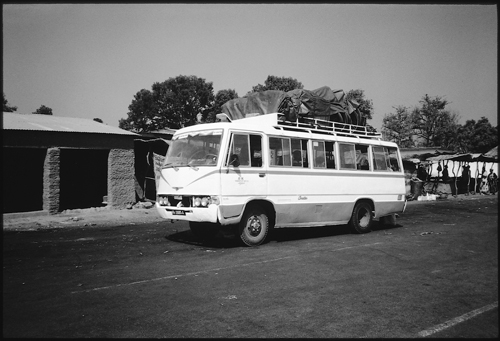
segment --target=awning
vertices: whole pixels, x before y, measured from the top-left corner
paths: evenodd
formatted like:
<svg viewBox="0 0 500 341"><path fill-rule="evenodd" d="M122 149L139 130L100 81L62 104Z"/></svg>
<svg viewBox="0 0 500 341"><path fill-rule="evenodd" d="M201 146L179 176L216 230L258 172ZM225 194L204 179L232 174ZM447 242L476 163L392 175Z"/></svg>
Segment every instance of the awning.
<svg viewBox="0 0 500 341"><path fill-rule="evenodd" d="M441 155L427 158L426 161L431 161L433 162L447 160L451 161L466 162L498 162L498 159L497 159L490 157L485 156L485 154L477 153L467 153L463 154L443 155Z"/></svg>

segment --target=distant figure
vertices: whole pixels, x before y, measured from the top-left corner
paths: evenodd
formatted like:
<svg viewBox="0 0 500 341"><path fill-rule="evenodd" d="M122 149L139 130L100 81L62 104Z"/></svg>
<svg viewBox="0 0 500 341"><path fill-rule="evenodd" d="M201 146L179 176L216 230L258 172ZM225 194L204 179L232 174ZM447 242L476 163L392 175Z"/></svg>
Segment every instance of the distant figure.
<svg viewBox="0 0 500 341"><path fill-rule="evenodd" d="M468 165L464 165L462 175L462 185L464 189L466 195L470 194L469 193L469 189L470 173L470 166Z"/></svg>
<svg viewBox="0 0 500 341"><path fill-rule="evenodd" d="M490 172L487 179L489 188L491 194L495 194L497 191L497 176L493 171L493 169L490 169Z"/></svg>
<svg viewBox="0 0 500 341"><path fill-rule="evenodd" d="M480 193L481 195L485 194L489 194L489 189L488 178L486 172L486 170L484 164L482 170L481 174L481 178Z"/></svg>
<svg viewBox="0 0 500 341"><path fill-rule="evenodd" d="M447 183L449 181L449 177L448 166L446 165L444 165L444 168L442 172L442 178L444 183Z"/></svg>
<svg viewBox="0 0 500 341"><path fill-rule="evenodd" d="M423 164L420 164L417 171L417 178L425 182L427 178L428 175L427 172L424 167Z"/></svg>

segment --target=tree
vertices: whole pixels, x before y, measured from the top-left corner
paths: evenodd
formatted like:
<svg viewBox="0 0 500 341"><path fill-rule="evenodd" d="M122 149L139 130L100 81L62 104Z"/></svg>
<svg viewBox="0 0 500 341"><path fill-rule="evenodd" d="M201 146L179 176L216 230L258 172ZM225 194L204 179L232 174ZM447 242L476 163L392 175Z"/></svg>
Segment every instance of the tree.
<svg viewBox="0 0 500 341"><path fill-rule="evenodd" d="M44 105L41 105L40 108L39 108L34 112L32 114L52 115L53 115L52 109Z"/></svg>
<svg viewBox="0 0 500 341"><path fill-rule="evenodd" d="M247 93L247 95L254 92L260 92L268 90L278 90L286 92L291 90L298 89L303 89L302 83L297 81L297 80L290 77L281 77L273 76L269 75L265 81L263 85L259 84L251 88L253 89Z"/></svg>
<svg viewBox="0 0 500 341"><path fill-rule="evenodd" d="M485 153L498 145L498 127L493 127L487 117L481 117L477 122L474 120L467 120L464 125L458 127L453 139L450 141L458 152L465 153Z"/></svg>
<svg viewBox="0 0 500 341"><path fill-rule="evenodd" d="M346 95L347 100L352 100L356 101L359 105L360 106L356 109L363 115L361 116L366 117L367 121L368 119L372 119L373 113L373 101L365 98L364 91L360 89L355 89L357 90L350 90Z"/></svg>
<svg viewBox="0 0 500 341"><path fill-rule="evenodd" d="M418 102L421 103L421 107L416 107L412 114L412 121L413 131L417 138L423 141L423 147L434 147L441 146L446 136L449 136L450 132L458 123L458 115L445 110L445 106L450 103L441 97L437 96L431 97L427 94Z"/></svg>
<svg viewBox="0 0 500 341"><path fill-rule="evenodd" d="M99 118L95 118L92 120L100 123L103 123L103 120Z"/></svg>
<svg viewBox="0 0 500 341"><path fill-rule="evenodd" d="M213 87L211 82L205 82L205 79L194 76L185 76L181 75L174 78L170 78L162 83L153 83L151 91L143 89L138 92L129 106L128 118L119 120L119 127L123 129L139 132L147 132L167 128L177 129L196 124L198 115L203 116L206 110L212 108L214 102Z"/></svg>
<svg viewBox="0 0 500 341"><path fill-rule="evenodd" d="M396 112L387 114L383 117L382 132L383 138L386 140L395 142L402 148L409 148L414 147L414 143L412 137L413 133L411 111L410 113L410 108L401 105L394 108Z"/></svg>
<svg viewBox="0 0 500 341"><path fill-rule="evenodd" d="M207 114L202 117L202 121L206 123L215 122L216 115L222 112L222 105L228 101L232 99L238 98L237 92L233 89L226 89L224 90L219 90L215 96L214 104L211 109L204 112Z"/></svg>
<svg viewBox="0 0 500 341"><path fill-rule="evenodd" d="M15 106L10 106L6 98L6 96L4 92L3 94L3 112L13 112L17 111L17 107Z"/></svg>

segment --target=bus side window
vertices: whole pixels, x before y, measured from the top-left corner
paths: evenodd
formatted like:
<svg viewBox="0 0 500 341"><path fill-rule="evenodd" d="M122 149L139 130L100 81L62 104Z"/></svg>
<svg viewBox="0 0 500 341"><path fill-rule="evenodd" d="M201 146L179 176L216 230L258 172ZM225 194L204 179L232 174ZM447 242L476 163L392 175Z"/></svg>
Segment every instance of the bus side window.
<svg viewBox="0 0 500 341"><path fill-rule="evenodd" d="M249 157L249 138L247 134L233 134L232 136L231 143L228 156L226 166L229 161L232 154L237 154L239 162L239 166L250 166Z"/></svg>
<svg viewBox="0 0 500 341"><path fill-rule="evenodd" d="M303 167L303 168L307 168L309 167L308 148L308 140L301 140L302 149Z"/></svg>
<svg viewBox="0 0 500 341"><path fill-rule="evenodd" d="M303 160L301 146L301 140L292 138L291 140L292 158L292 166L297 167L302 167L303 165Z"/></svg>
<svg viewBox="0 0 500 341"><path fill-rule="evenodd" d="M369 170L368 151L368 147L369 146L356 144L355 148L356 152L356 161L357 169L360 170Z"/></svg>
<svg viewBox="0 0 500 341"><path fill-rule="evenodd" d="M347 144L339 143L340 163L340 168L343 169L356 169L356 157L354 145L350 144Z"/></svg>
<svg viewBox="0 0 500 341"><path fill-rule="evenodd" d="M269 153L270 161L270 165L287 166L291 166L290 143L290 138L279 138L269 137L269 146L270 150Z"/></svg>
<svg viewBox="0 0 500 341"><path fill-rule="evenodd" d="M251 134L250 137L250 149L251 163L251 167L261 167L262 165L262 147L261 139L262 139L260 135L255 135Z"/></svg>
<svg viewBox="0 0 500 341"><path fill-rule="evenodd" d="M392 171L400 171L401 169L398 160L397 153L397 149L393 147L389 147L388 149L389 157L389 166Z"/></svg>
<svg viewBox="0 0 500 341"><path fill-rule="evenodd" d="M334 147L335 143L326 141L325 143L326 159L326 167L329 169L335 169L335 152Z"/></svg>
<svg viewBox="0 0 500 341"><path fill-rule="evenodd" d="M322 141L313 141L313 167L316 168L325 168L325 143Z"/></svg>
<svg viewBox="0 0 500 341"><path fill-rule="evenodd" d="M373 161L374 169L377 170L387 170L388 161L387 158L386 148L384 147L373 146Z"/></svg>

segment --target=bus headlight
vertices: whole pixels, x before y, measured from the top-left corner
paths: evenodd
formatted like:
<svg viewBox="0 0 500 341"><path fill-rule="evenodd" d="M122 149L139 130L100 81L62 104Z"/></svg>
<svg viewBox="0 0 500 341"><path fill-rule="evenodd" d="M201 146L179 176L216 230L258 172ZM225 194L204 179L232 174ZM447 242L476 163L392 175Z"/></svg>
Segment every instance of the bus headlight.
<svg viewBox="0 0 500 341"><path fill-rule="evenodd" d="M208 204L210 198L208 197L203 197L201 200L201 206L206 207Z"/></svg>
<svg viewBox="0 0 500 341"><path fill-rule="evenodd" d="M199 197L194 197L193 200L193 206L195 207L199 207L201 204L202 199Z"/></svg>
<svg viewBox="0 0 500 341"><path fill-rule="evenodd" d="M199 196L191 198L193 199L192 203L193 207L207 207L212 204L219 205L219 197L217 196Z"/></svg>
<svg viewBox="0 0 500 341"><path fill-rule="evenodd" d="M157 201L160 206L170 206L170 204L168 200L168 198L167 196L159 195L157 197Z"/></svg>

